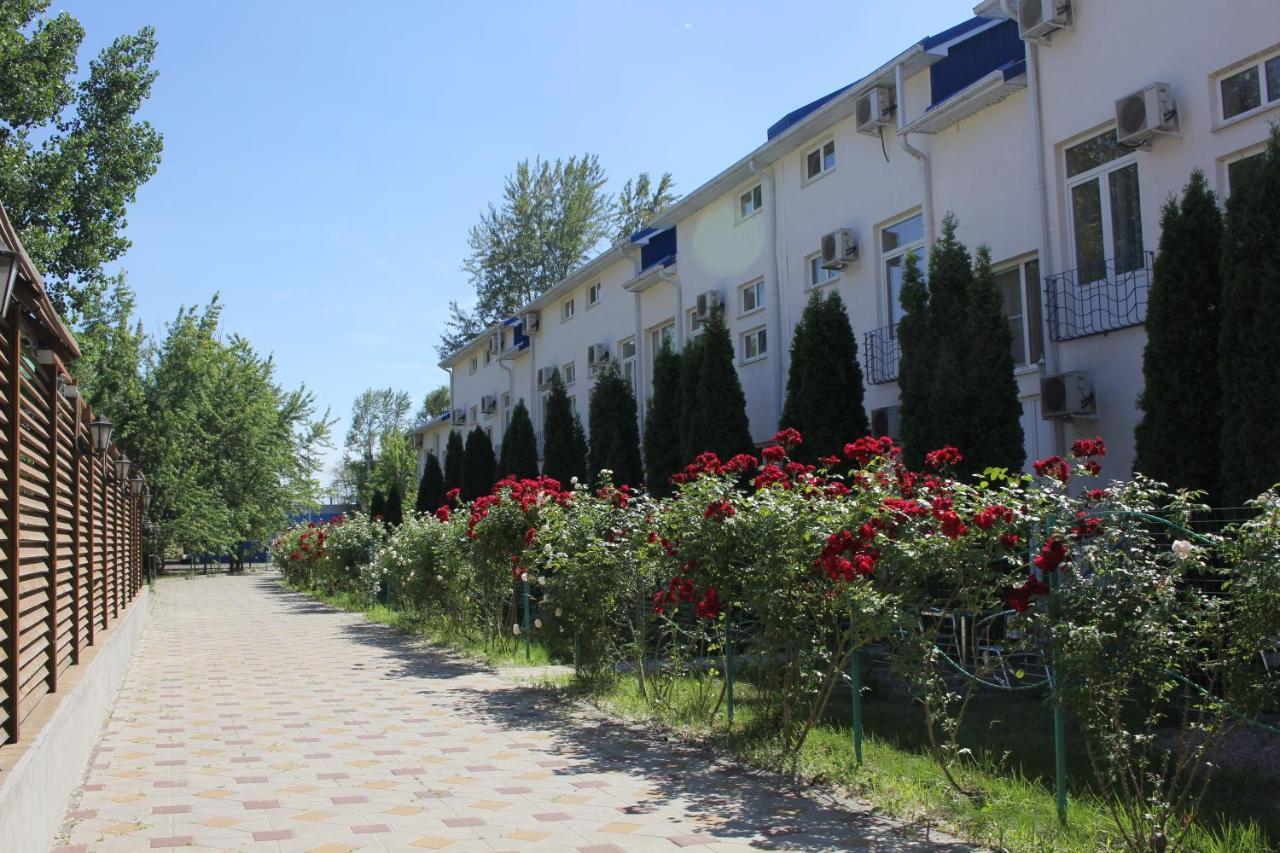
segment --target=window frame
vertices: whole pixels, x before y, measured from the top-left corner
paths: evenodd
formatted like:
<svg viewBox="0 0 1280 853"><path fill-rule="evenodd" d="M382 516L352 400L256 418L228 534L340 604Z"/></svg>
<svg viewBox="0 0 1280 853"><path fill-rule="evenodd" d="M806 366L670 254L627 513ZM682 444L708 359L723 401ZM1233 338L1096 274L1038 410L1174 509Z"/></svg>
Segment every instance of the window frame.
<svg viewBox="0 0 1280 853"><path fill-rule="evenodd" d="M638 359L638 349L634 335L619 340L617 347L619 358L620 371L623 377L629 380L633 390L637 387L636 366ZM624 354L629 347L631 351L629 356Z"/></svg>
<svg viewBox="0 0 1280 853"><path fill-rule="evenodd" d="M740 364L744 365L754 363L764 359L768 356L768 343L767 326L761 325L742 332L739 336L740 348ZM756 355L748 355L748 342L753 340L756 342Z"/></svg>
<svg viewBox="0 0 1280 853"><path fill-rule="evenodd" d="M576 366L574 361L569 361L559 366L559 371L563 384L567 387L572 386L576 380Z"/></svg>
<svg viewBox="0 0 1280 853"><path fill-rule="evenodd" d="M758 182L737 194L737 203L735 208L736 216L736 222L741 223L759 214L763 208L763 191L762 184ZM749 196L752 206L751 211L744 211L744 202Z"/></svg>
<svg viewBox="0 0 1280 853"><path fill-rule="evenodd" d="M478 372L479 366L479 355L474 355L470 357L468 369L468 375L474 375Z"/></svg>
<svg viewBox="0 0 1280 853"><path fill-rule="evenodd" d="M570 322L576 315L576 296L571 296L561 302L561 323Z"/></svg>
<svg viewBox="0 0 1280 853"><path fill-rule="evenodd" d="M1063 202L1065 207L1067 236L1067 255L1074 270L1083 270L1077 249L1077 233L1073 192L1075 188L1096 181L1098 186L1103 255L1101 260L1104 267L1117 259L1112 207L1110 175L1133 166L1137 169L1139 162L1139 149L1131 149L1119 156L1072 176L1067 176L1067 153L1072 149L1104 135L1119 132L1113 127L1090 133L1062 146L1063 182ZM1139 229L1142 224L1141 175L1140 169L1137 174ZM1106 283L1107 279L1084 281L1077 272L1077 285L1081 287ZM1142 234L1143 245L1138 249L1138 261L1146 252L1146 235Z"/></svg>
<svg viewBox="0 0 1280 853"><path fill-rule="evenodd" d="M806 290L811 290L825 286L839 279L843 274L843 270L832 270L822 267L822 252L820 250L805 257L805 274ZM815 278L819 274L826 276L820 281Z"/></svg>
<svg viewBox="0 0 1280 853"><path fill-rule="evenodd" d="M661 339L665 336L674 352L678 346L678 337L676 333L676 320L673 318L649 328L646 332L649 348L649 362L651 369L661 348Z"/></svg>
<svg viewBox="0 0 1280 853"><path fill-rule="evenodd" d="M499 404L501 408L504 432L510 426L512 409L511 392L507 391L501 393L499 400Z"/></svg>
<svg viewBox="0 0 1280 853"><path fill-rule="evenodd" d="M1280 107L1280 97L1268 100L1267 75L1267 64L1272 61L1280 60L1280 45L1273 45L1210 75L1209 81L1211 98L1213 104L1211 130L1216 131L1233 125ZM1221 85L1227 80L1250 70L1256 70L1258 75L1257 81L1259 101L1259 105L1229 117L1225 117L1225 103Z"/></svg>
<svg viewBox="0 0 1280 853"><path fill-rule="evenodd" d="M806 186L818 180L835 171L838 166L838 160L834 136L826 138L815 146L807 148L802 156L802 186ZM809 159L814 153L818 155L820 170L814 173L809 172ZM826 153L827 147L831 148L831 163L828 167Z"/></svg>
<svg viewBox="0 0 1280 853"><path fill-rule="evenodd" d="M902 320L900 315L895 321L895 314L902 310L893 297L891 279L888 271L890 262L901 257L904 275L907 255L914 252L926 263L928 234L922 210L917 210L882 223L876 229L876 248L879 255L879 274L881 279L879 290L884 299L885 312L884 317L891 338L896 336L897 325ZM899 245L889 250L884 250L884 232L917 218L921 221L920 238ZM927 272L927 266L921 272Z"/></svg>
<svg viewBox="0 0 1280 853"><path fill-rule="evenodd" d="M750 316L764 310L766 303L765 282L764 277L758 277L739 286L737 290L738 300L738 314L739 318ZM745 306L746 297L749 292L754 293L755 304L750 309Z"/></svg>
<svg viewBox="0 0 1280 853"><path fill-rule="evenodd" d="M587 294L587 308L588 310L600 304L603 297L603 281L598 281L588 287Z"/></svg>
<svg viewBox="0 0 1280 853"><path fill-rule="evenodd" d="M1039 299L1042 276L1039 270L1039 257L1033 253L1002 261L992 267L993 279L1017 270L1020 306L1019 318L1022 331L1022 356L1015 359L1015 370L1033 367L1039 364L1044 358L1044 327L1042 311ZM1035 313L1041 314L1040 322L1034 329L1038 347L1032 348L1033 330L1031 311L1031 298L1034 294ZM1029 267L1034 264L1037 268L1037 273L1034 281L1029 278ZM1032 352L1035 348L1039 349L1040 358L1031 361ZM1009 315L1005 315L1007 321L1013 318Z"/></svg>
<svg viewBox="0 0 1280 853"><path fill-rule="evenodd" d="M1220 190L1219 195L1224 202L1229 198L1231 193L1230 174L1230 167L1243 161L1265 154L1267 147L1267 142L1260 142L1219 158L1219 165L1220 171L1219 184Z"/></svg>

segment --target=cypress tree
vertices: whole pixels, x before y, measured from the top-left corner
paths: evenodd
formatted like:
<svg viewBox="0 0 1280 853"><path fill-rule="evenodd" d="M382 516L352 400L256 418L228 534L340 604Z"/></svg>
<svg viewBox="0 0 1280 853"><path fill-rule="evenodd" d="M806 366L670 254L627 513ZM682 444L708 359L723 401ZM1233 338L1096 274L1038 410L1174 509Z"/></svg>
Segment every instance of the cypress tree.
<svg viewBox="0 0 1280 853"><path fill-rule="evenodd" d="M1220 495L1219 479L1222 473L1222 395L1218 373L1219 320L1222 307L1221 248L1223 229L1222 214L1202 172L1193 172L1180 200L1169 198L1162 211L1159 251L1155 261L1146 317L1147 342L1143 354L1144 388L1138 402L1143 415L1135 430L1135 470L1177 488L1206 490L1212 499Z"/></svg>
<svg viewBox="0 0 1280 853"><path fill-rule="evenodd" d="M396 527L400 525L403 521L403 499L398 484L393 484L390 488L386 501L385 510L385 521L389 526Z"/></svg>
<svg viewBox="0 0 1280 853"><path fill-rule="evenodd" d="M371 518L386 520L386 500L380 490L374 490L369 507L369 514Z"/></svg>
<svg viewBox="0 0 1280 853"><path fill-rule="evenodd" d="M693 423L698 407L697 393L704 351L703 338L700 336L688 342L680 355L680 396L681 404L678 423L680 449L677 462L677 471L692 460L706 448L693 446Z"/></svg>
<svg viewBox="0 0 1280 853"><path fill-rule="evenodd" d="M423 473L420 479L415 505L415 510L420 513L427 514L434 512L438 507L444 503L444 479L439 461L434 452L428 452L426 456Z"/></svg>
<svg viewBox="0 0 1280 853"><path fill-rule="evenodd" d="M989 249L983 245L978 251L967 299L967 316L964 340L966 374L960 422L963 428L963 462L958 473L978 473L992 466L1019 473L1025 460L1024 436L1021 425L1022 407L1019 401L1012 350L1012 335L1004 312L1003 299L992 272Z"/></svg>
<svg viewBox="0 0 1280 853"><path fill-rule="evenodd" d="M681 358L665 341L654 362L653 373L653 393L646 412L644 440L645 481L650 494L661 497L671 493L670 476L682 468L682 458L680 440L681 400Z"/></svg>
<svg viewBox="0 0 1280 853"><path fill-rule="evenodd" d="M444 479L444 487L446 492L462 488L462 475L464 463L465 452L462 434L460 430L451 430L447 442L443 475Z"/></svg>
<svg viewBox="0 0 1280 853"><path fill-rule="evenodd" d="M521 399L512 410L511 418L503 438L498 470L501 476L513 475L523 479L537 478L538 471L536 437L527 408Z"/></svg>
<svg viewBox="0 0 1280 853"><path fill-rule="evenodd" d="M1280 355L1280 207L1280 127L1273 127L1268 149L1256 162L1237 168L1248 169L1232 185L1226 209L1222 257L1222 305L1218 354L1219 378L1222 394L1222 495L1229 504L1239 504L1280 482ZM1188 357L1200 358L1200 353L1187 352Z"/></svg>
<svg viewBox="0 0 1280 853"><path fill-rule="evenodd" d="M867 433L869 428L863 401L863 378L857 355L857 344L844 303L838 292L832 290L824 300L816 289L811 294L792 339L786 396L780 425L800 430L804 443L794 451L796 459L813 463L821 456L840 453L844 443Z"/></svg>
<svg viewBox="0 0 1280 853"><path fill-rule="evenodd" d="M588 459L588 440L586 431L578 414L574 412L572 416L572 438L570 463L571 477L576 477L578 481L585 484L589 482Z"/></svg>
<svg viewBox="0 0 1280 853"><path fill-rule="evenodd" d="M589 410L590 428L588 466L593 485L599 486L599 473L603 468L613 472L612 483L640 487L643 482L643 472L639 446L638 417L635 399L629 384L622 376L616 364L610 363L598 375L590 397Z"/></svg>
<svg viewBox="0 0 1280 853"><path fill-rule="evenodd" d="M567 487L572 476L581 476L583 465L576 464L574 415L569 398L557 371L553 371L544 414L544 437L543 474L559 481Z"/></svg>
<svg viewBox="0 0 1280 853"><path fill-rule="evenodd" d="M737 453L751 452L754 448L745 407L745 399L735 366L734 346L720 311L716 309L705 322L698 344L700 352L697 383L692 397L685 397L685 409L690 410L689 429L684 445L695 453L706 451L714 452L722 459L728 459Z"/></svg>
<svg viewBox="0 0 1280 853"><path fill-rule="evenodd" d="M491 441L483 429L477 426L468 434L465 446L462 476L462 499L470 501L486 494L490 491L495 481L496 462Z"/></svg>
<svg viewBox="0 0 1280 853"><path fill-rule="evenodd" d="M904 313L897 330L900 352L898 378L900 393L901 431L904 459L909 466L918 468L923 465L924 454L935 447L934 418L930 408L933 349L929 337L929 292L920 269L918 256L911 252L905 259L900 300Z"/></svg>
<svg viewBox="0 0 1280 853"><path fill-rule="evenodd" d="M912 456L921 455L944 445L955 445L967 459L973 454L965 425L968 409L966 384L969 362L967 332L968 300L973 274L969 252L956 236L957 218L949 212L943 219L941 236L930 252L928 285L929 311L929 343L932 348L929 409L933 422L930 428L935 444L913 449Z"/></svg>

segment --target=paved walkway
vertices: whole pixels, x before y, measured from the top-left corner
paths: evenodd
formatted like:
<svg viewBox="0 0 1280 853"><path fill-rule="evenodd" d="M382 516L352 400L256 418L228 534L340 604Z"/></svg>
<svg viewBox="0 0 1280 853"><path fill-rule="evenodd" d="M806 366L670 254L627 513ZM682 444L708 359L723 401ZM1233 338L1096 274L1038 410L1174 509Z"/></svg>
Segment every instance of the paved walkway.
<svg viewBox="0 0 1280 853"><path fill-rule="evenodd" d="M910 842L888 822L788 793L775 779L753 776L716 764L708 752L648 739L622 726L568 717L534 692L349 614L339 613L282 590L270 577L216 577L162 581L155 611L81 788L72 801L59 843L66 850L118 851L168 847L208 850L577 850L586 851L756 848L810 850L959 850L958 846Z"/></svg>

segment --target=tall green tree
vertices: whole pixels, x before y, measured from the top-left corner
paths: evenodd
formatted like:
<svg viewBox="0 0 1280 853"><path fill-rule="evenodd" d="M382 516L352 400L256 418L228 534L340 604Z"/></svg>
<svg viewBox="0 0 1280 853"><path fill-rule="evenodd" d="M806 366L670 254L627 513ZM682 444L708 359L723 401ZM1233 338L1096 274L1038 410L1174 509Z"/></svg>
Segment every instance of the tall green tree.
<svg viewBox="0 0 1280 853"><path fill-rule="evenodd" d="M75 376L85 400L97 411L105 412L120 425L122 438L128 439L124 431L140 423L145 402L143 371L148 344L142 325L132 317L136 300L121 273L112 278L109 289L85 293L74 331L82 354L75 364Z"/></svg>
<svg viewBox="0 0 1280 853"><path fill-rule="evenodd" d="M449 410L451 403L450 391L448 386L439 386L426 394L422 404L413 419L413 426L420 428Z"/></svg>
<svg viewBox="0 0 1280 853"><path fill-rule="evenodd" d="M993 467L1019 472L1025 462L1025 442L1021 425L1022 407L1014 374L1013 339L1004 310L1003 298L992 272L989 248L983 246L978 249L967 296L965 336L965 377L962 411L964 459L958 473L977 473Z"/></svg>
<svg viewBox="0 0 1280 853"><path fill-rule="evenodd" d="M1245 166L1238 179L1233 179L1227 204L1222 249L1222 305L1218 355L1219 377L1222 393L1222 497L1235 506L1280 482L1280 375L1280 207L1280 127L1273 127L1270 141L1263 155ZM1200 353L1188 353L1188 357L1200 357Z"/></svg>
<svg viewBox="0 0 1280 853"><path fill-rule="evenodd" d="M1138 400L1143 415L1135 431L1136 447L1135 470L1177 488L1206 490L1213 501L1221 494L1222 456L1222 395L1218 372L1219 320L1222 309L1222 259L1223 221L1217 200L1200 170L1194 171L1180 199L1169 198L1162 211L1159 250L1154 267L1146 318L1147 341L1143 354L1144 389Z"/></svg>
<svg viewBox="0 0 1280 853"><path fill-rule="evenodd" d="M429 451L426 455L423 472L419 481L418 491L415 502L415 510L419 513L428 514L433 512L444 503L444 479L442 470L438 459L434 452Z"/></svg>
<svg viewBox="0 0 1280 853"><path fill-rule="evenodd" d="M450 430L446 445L444 469L444 487L446 492L456 489L461 489L465 456L465 448L461 430Z"/></svg>
<svg viewBox="0 0 1280 853"><path fill-rule="evenodd" d="M510 421L503 436L498 470L501 476L513 475L519 478L536 478L539 472L535 431L524 401L520 399L512 410Z"/></svg>
<svg viewBox="0 0 1280 853"><path fill-rule="evenodd" d="M415 495L417 456L410 433L397 429L391 429L379 441L380 451L376 461L371 481L389 500L393 487L404 499L413 500Z"/></svg>
<svg viewBox="0 0 1280 853"><path fill-rule="evenodd" d="M385 508L385 519L388 525L396 527L403 523L404 514L403 511L403 498L399 486L393 483L387 496Z"/></svg>
<svg viewBox="0 0 1280 853"><path fill-rule="evenodd" d="M969 358L967 335L968 299L973 277L972 263L968 250L957 237L958 220L949 212L943 218L941 234L930 252L927 290L929 303L930 413L935 422L930 426L936 445L905 449L910 460L923 458L923 454L945 444L959 447L967 462L972 454L965 423L969 390L966 386Z"/></svg>
<svg viewBox="0 0 1280 853"><path fill-rule="evenodd" d="M643 483L643 470L639 442L638 416L635 397L629 383L621 374L616 364L610 363L598 375L590 397L589 410L590 427L588 465L593 486L599 486L601 469L612 471L612 483L640 487Z"/></svg>
<svg viewBox="0 0 1280 853"><path fill-rule="evenodd" d="M380 489L373 490L369 505L369 514L372 518L386 520L386 514L387 506L386 499Z"/></svg>
<svg viewBox="0 0 1280 853"><path fill-rule="evenodd" d="M587 434L580 417L575 410L572 417L573 422L570 464L571 475L568 484L575 478L584 485L589 482L588 458L589 452Z"/></svg>
<svg viewBox="0 0 1280 853"><path fill-rule="evenodd" d="M553 161L521 161L506 179L501 204L491 204L468 235L469 253L463 265L477 294L473 310L464 310L456 301L449 304L450 315L439 349L442 357L554 286L589 257L598 244L609 236L613 206L605 187L605 171L594 154Z"/></svg>
<svg viewBox="0 0 1280 853"><path fill-rule="evenodd" d="M614 243L627 239L661 214L677 200L678 196L674 191L674 182L670 173L663 173L654 185L648 172L642 172L634 179L628 179L621 189L617 200L613 238Z"/></svg>
<svg viewBox="0 0 1280 853"><path fill-rule="evenodd" d="M905 461L912 467L919 468L924 464L924 454L938 446L938 422L931 408L931 389L932 354L930 337L929 294L916 254L912 252L905 258L900 300L904 313L896 331L900 352L898 380L900 390L901 436Z"/></svg>
<svg viewBox="0 0 1280 853"><path fill-rule="evenodd" d="M48 17L49 0L14 0L0 4L0 196L32 259L42 271L51 299L64 315L72 316L85 306L85 297L110 289L106 267L124 254L130 245L124 234L128 206L135 200L136 190L156 172L163 147L161 135L147 122L135 118L150 95L156 73L152 66L156 47L155 32L150 26L112 40L90 63L87 74L80 74L77 59L85 34L79 22L66 11Z"/></svg>
<svg viewBox="0 0 1280 853"><path fill-rule="evenodd" d="M868 422L863 403L863 378L858 360L856 339L842 299L837 291L832 290L825 299L815 290L810 296L792 339L786 395L780 425L800 430L804 443L793 451L801 461L814 462L821 456L839 454L845 443L868 432Z"/></svg>
<svg viewBox="0 0 1280 853"><path fill-rule="evenodd" d="M409 427L408 417L412 404L409 394L389 388L367 388L353 402L351 416L345 440L346 459L344 463L349 470L349 478L353 481L356 501L363 506L368 502L375 484L375 469L382 451L383 440L404 433ZM381 483L384 495L389 484Z"/></svg>
<svg viewBox="0 0 1280 853"><path fill-rule="evenodd" d="M721 459L728 459L738 453L751 452L754 446L750 433L745 398L735 366L735 349L721 311L717 309L712 311L705 321L696 346L699 353L696 362L698 372L693 394L683 396L683 409L688 412L688 431L681 439L688 458L705 451L715 452ZM685 368L696 360L685 360Z"/></svg>
<svg viewBox="0 0 1280 853"><path fill-rule="evenodd" d="M467 435L462 475L462 489L461 498L470 501L490 492L496 480L495 474L496 464L492 443L483 429L477 426Z"/></svg>
<svg viewBox="0 0 1280 853"><path fill-rule="evenodd" d="M645 481L648 491L655 496L665 496L671 493L670 476L681 470L683 463L680 441L681 399L681 357L665 342L654 360L653 375L653 392L646 411L644 438Z"/></svg>
<svg viewBox="0 0 1280 853"><path fill-rule="evenodd" d="M578 457L578 450L575 439L575 418L570 401L558 371L553 371L543 413L544 423L543 474L557 480L567 487L571 477L580 476L585 466Z"/></svg>
<svg viewBox="0 0 1280 853"><path fill-rule="evenodd" d="M705 349L703 336L697 336L688 341L679 355L680 372L680 396L681 404L678 423L680 448L677 464L677 470L692 461L704 448L694 446L691 440L694 436L694 421L698 414L698 386Z"/></svg>

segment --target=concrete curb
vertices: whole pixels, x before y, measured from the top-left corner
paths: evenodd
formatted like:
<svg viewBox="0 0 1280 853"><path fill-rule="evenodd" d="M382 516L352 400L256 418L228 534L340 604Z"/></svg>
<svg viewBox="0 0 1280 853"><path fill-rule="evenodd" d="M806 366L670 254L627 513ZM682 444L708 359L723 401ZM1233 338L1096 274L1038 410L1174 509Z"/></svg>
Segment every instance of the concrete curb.
<svg viewBox="0 0 1280 853"><path fill-rule="evenodd" d="M143 587L124 619L114 625L109 638L84 665L77 682L68 692L47 700L57 699L58 705L0 784L0 834L5 849L17 853L46 851L59 828L68 802L83 777L94 746L127 671L142 632L148 622L154 599L149 588Z"/></svg>

